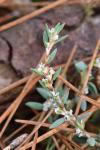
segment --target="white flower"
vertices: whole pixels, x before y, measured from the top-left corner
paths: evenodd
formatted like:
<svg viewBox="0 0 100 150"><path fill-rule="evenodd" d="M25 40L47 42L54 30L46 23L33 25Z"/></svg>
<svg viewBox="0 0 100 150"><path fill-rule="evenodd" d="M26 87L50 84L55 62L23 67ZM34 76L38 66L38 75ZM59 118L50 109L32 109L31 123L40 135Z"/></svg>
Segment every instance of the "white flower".
<svg viewBox="0 0 100 150"><path fill-rule="evenodd" d="M55 72L53 69L54 68L49 68L49 72L47 76L45 77L49 79L47 80L52 80L52 77Z"/></svg>
<svg viewBox="0 0 100 150"><path fill-rule="evenodd" d="M52 29L49 29L50 34L51 32L51 39L54 41L58 40L59 36L55 30L55 28L50 28Z"/></svg>
<svg viewBox="0 0 100 150"><path fill-rule="evenodd" d="M59 96L59 92L55 93L55 91L51 91L51 92L54 97L58 97Z"/></svg>
<svg viewBox="0 0 100 150"><path fill-rule="evenodd" d="M63 115L66 120L70 120L70 117L74 116L73 115L73 110L70 109L70 111L63 110L61 114Z"/></svg>
<svg viewBox="0 0 100 150"><path fill-rule="evenodd" d="M62 114L62 110L58 107L56 108L54 109L56 110L54 110L56 114Z"/></svg>
<svg viewBox="0 0 100 150"><path fill-rule="evenodd" d="M56 34L52 37L54 41L58 40L59 36L60 35Z"/></svg>
<svg viewBox="0 0 100 150"><path fill-rule="evenodd" d="M48 81L49 80L44 78L41 80L43 83L47 83Z"/></svg>
<svg viewBox="0 0 100 150"><path fill-rule="evenodd" d="M76 133L74 133L80 137L84 136L84 134L82 130L78 128L76 128Z"/></svg>
<svg viewBox="0 0 100 150"><path fill-rule="evenodd" d="M50 34L51 33L54 33L55 32L55 28L53 28L49 29Z"/></svg>
<svg viewBox="0 0 100 150"><path fill-rule="evenodd" d="M89 92L88 86L86 86L84 90L84 94L86 94L86 96Z"/></svg>
<svg viewBox="0 0 100 150"><path fill-rule="evenodd" d="M48 111L48 110L51 106L53 102L53 99L48 99L47 101L43 103L43 111Z"/></svg>
<svg viewBox="0 0 100 150"><path fill-rule="evenodd" d="M38 71L43 72L44 68L45 68L45 64L41 63L40 63L37 68Z"/></svg>
<svg viewBox="0 0 100 150"><path fill-rule="evenodd" d="M95 64L96 62L95 66L99 68L100 70L100 57L96 59Z"/></svg>
<svg viewBox="0 0 100 150"><path fill-rule="evenodd" d="M48 74L48 72L49 68L47 67L45 67L43 71L44 74Z"/></svg>
<svg viewBox="0 0 100 150"><path fill-rule="evenodd" d="M50 68L49 72L52 76L55 72L54 70L51 66Z"/></svg>

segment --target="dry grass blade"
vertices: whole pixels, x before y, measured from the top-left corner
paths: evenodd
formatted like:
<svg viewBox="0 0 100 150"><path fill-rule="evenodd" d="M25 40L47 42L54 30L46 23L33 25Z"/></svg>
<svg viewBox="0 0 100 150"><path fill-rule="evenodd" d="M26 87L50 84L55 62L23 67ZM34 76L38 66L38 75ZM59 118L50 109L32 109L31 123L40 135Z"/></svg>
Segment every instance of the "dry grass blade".
<svg viewBox="0 0 100 150"><path fill-rule="evenodd" d="M60 6L60 5L65 3L66 2L68 1L66 0L61 0L63 1L59 1L53 2L50 4L42 8L31 13L16 20L7 24L0 27L0 31L3 31L15 26L24 22L36 16L38 16L38 15L43 13L58 6Z"/></svg>
<svg viewBox="0 0 100 150"><path fill-rule="evenodd" d="M57 150L60 150L60 147L56 138L54 137L56 136L52 136L52 138L55 144Z"/></svg>
<svg viewBox="0 0 100 150"><path fill-rule="evenodd" d="M77 93L81 98L82 96L82 99L84 99L98 108L100 108L100 102L95 102L97 101L93 99L88 97L88 96L83 95L80 91L81 90L79 90L69 82L60 76L59 75L59 79L63 81L63 84L64 82L66 86L67 86L72 90Z"/></svg>
<svg viewBox="0 0 100 150"><path fill-rule="evenodd" d="M30 125L38 125L42 123L38 121L23 120L16 119L15 121L19 123ZM43 127L48 127L46 128L50 127L50 124L46 123L45 123L42 124Z"/></svg>
<svg viewBox="0 0 100 150"><path fill-rule="evenodd" d="M2 136L4 132L12 118L19 106L23 99L23 97L27 96L26 95L26 93L27 92L23 91L16 100L13 106L14 109L13 110L7 120L5 124L0 133L0 138ZM29 86L29 89L27 90L29 90L37 83L40 78L39 76L34 82L31 82L31 86Z"/></svg>
<svg viewBox="0 0 100 150"><path fill-rule="evenodd" d="M35 134L33 143L32 148L32 150L36 150L36 147L38 135L38 130Z"/></svg>
<svg viewBox="0 0 100 150"><path fill-rule="evenodd" d="M12 138L21 131L25 128L26 128L28 124L25 124L23 125L16 130L5 139L4 142L6 142L10 140L10 142ZM33 121L38 118L40 114L37 114L36 116L31 119Z"/></svg>
<svg viewBox="0 0 100 150"><path fill-rule="evenodd" d="M17 148L16 150L19 150L24 144L29 142L32 137L34 133L34 131L36 128L37 127L33 128L33 130L32 131L22 144L18 147ZM45 112L42 112L38 120L38 121L42 121L45 115Z"/></svg>
<svg viewBox="0 0 100 150"><path fill-rule="evenodd" d="M37 77L34 81L33 78L34 80L34 76L37 76L33 73L29 79L21 93L17 98L13 104L11 106L11 110L9 107L9 109L8 113L9 111L8 116L10 112L11 112L11 113L6 122L4 126L1 131L0 136L0 138L3 134L8 125L16 111L21 103L23 99L33 87L34 85L35 87L35 85L38 81L40 78L41 77ZM39 63L44 60L45 56L45 53L44 53ZM13 112L12 110L13 107ZM6 116L7 118L7 115Z"/></svg>

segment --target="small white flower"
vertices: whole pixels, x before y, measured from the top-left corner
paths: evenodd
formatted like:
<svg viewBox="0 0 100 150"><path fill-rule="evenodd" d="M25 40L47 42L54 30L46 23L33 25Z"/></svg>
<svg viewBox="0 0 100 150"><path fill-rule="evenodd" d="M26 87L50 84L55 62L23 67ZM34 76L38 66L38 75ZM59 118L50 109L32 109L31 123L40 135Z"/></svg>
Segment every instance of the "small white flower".
<svg viewBox="0 0 100 150"><path fill-rule="evenodd" d="M48 111L48 110L51 106L53 103L53 99L48 99L47 101L43 103L43 111Z"/></svg>
<svg viewBox="0 0 100 150"><path fill-rule="evenodd" d="M54 70L51 66L50 68L49 72L52 76L55 72Z"/></svg>
<svg viewBox="0 0 100 150"><path fill-rule="evenodd" d="M88 86L86 86L86 88L84 90L84 94L86 94L86 96L89 92Z"/></svg>
<svg viewBox="0 0 100 150"><path fill-rule="evenodd" d="M45 67L43 71L44 74L47 74L49 69L48 67Z"/></svg>
<svg viewBox="0 0 100 150"><path fill-rule="evenodd" d="M58 34L56 34L52 37L54 41L58 40L59 37Z"/></svg>
<svg viewBox="0 0 100 150"><path fill-rule="evenodd" d="M100 70L100 57L96 59L95 64L96 62L95 66L99 68Z"/></svg>
<svg viewBox="0 0 100 150"><path fill-rule="evenodd" d="M38 71L43 72L44 68L45 68L45 64L41 63L40 63L37 68Z"/></svg>
<svg viewBox="0 0 100 150"><path fill-rule="evenodd" d="M54 68L49 68L49 71L47 76L45 77L49 79L47 80L52 80L52 77L55 72L53 69Z"/></svg>
<svg viewBox="0 0 100 150"><path fill-rule="evenodd" d="M54 33L55 32L55 28L53 28L49 29L50 34L51 33Z"/></svg>
<svg viewBox="0 0 100 150"><path fill-rule="evenodd" d="M78 128L76 128L76 133L74 133L80 137L84 136L84 134L82 130Z"/></svg>
<svg viewBox="0 0 100 150"><path fill-rule="evenodd" d="M55 93L55 91L53 91L51 92L54 97L58 97L59 96L59 92Z"/></svg>
<svg viewBox="0 0 100 150"><path fill-rule="evenodd" d="M66 120L70 120L70 119L73 115L73 110L68 111L64 110L63 110L61 114L63 115Z"/></svg>
<svg viewBox="0 0 100 150"><path fill-rule="evenodd" d="M56 110L54 110L56 114L62 114L62 110L58 107L56 108L54 109Z"/></svg>
<svg viewBox="0 0 100 150"><path fill-rule="evenodd" d="M50 28L52 29L49 29L50 34L51 32L51 39L54 41L58 40L59 36L55 30L55 28Z"/></svg>
<svg viewBox="0 0 100 150"><path fill-rule="evenodd" d="M44 78L41 80L43 83L47 83L48 81L49 80Z"/></svg>

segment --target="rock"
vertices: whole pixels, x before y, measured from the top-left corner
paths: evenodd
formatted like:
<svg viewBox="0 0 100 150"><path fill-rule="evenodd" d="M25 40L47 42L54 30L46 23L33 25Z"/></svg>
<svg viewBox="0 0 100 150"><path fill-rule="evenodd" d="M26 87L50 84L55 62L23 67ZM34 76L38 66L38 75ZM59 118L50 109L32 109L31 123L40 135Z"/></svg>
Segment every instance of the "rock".
<svg viewBox="0 0 100 150"><path fill-rule="evenodd" d="M75 43L78 45L78 53L77 58L89 55L92 53L97 41L97 37L95 28L94 25L90 20L87 20L83 22L84 14L82 9L80 6L74 5L76 6L61 6L53 10L41 15L38 17L30 20L26 22L1 33L1 37L2 36L8 41L11 46L12 50L12 56L10 61L12 66L16 70L17 74L21 74L23 77L31 73L30 68L35 67L39 61L45 49L42 40L43 42L42 36L45 24L47 23L50 27L55 25L56 23L60 22L64 23L65 21L65 27L62 33L63 35L68 34L69 34L69 36L65 41L60 44L57 44L58 52L55 60L52 64L58 64L66 62L67 58L68 58ZM71 28L71 30L69 30L70 28L68 27L72 27L74 26L76 28Z"/></svg>
<svg viewBox="0 0 100 150"><path fill-rule="evenodd" d="M25 76L26 74L30 73L30 68L36 65L40 59L42 54L43 54L43 49L44 49L40 42L39 42L37 37L40 32L41 28L43 31L44 25L41 20L35 19L34 20L26 22L21 25L9 30L2 33L3 36L8 39L10 44L12 45L12 49L13 49L11 62L13 67L14 67L18 74L21 74Z"/></svg>
<svg viewBox="0 0 100 150"><path fill-rule="evenodd" d="M93 24L95 32L98 39L100 38L100 15L99 15L95 17L92 17L90 20L90 22Z"/></svg>
<svg viewBox="0 0 100 150"><path fill-rule="evenodd" d="M0 40L0 61L8 63L9 61L9 47L5 40L1 37Z"/></svg>
<svg viewBox="0 0 100 150"><path fill-rule="evenodd" d="M66 29L68 28L66 27L75 27L79 26L79 25L83 20L85 15L83 9L80 5L73 5L67 6L69 5L63 5L65 6L60 6L56 8L53 10L49 11L49 12L42 15L42 18L48 21L48 22L52 22L52 24L57 24L59 22L65 23Z"/></svg>
<svg viewBox="0 0 100 150"><path fill-rule="evenodd" d="M81 26L74 31L70 33L70 37L69 35L70 40L71 40L76 43L81 51L81 52L83 51L85 53L90 55L93 51L96 45L97 40L96 33L94 29L94 27L92 23L88 21L85 21Z"/></svg>
<svg viewBox="0 0 100 150"><path fill-rule="evenodd" d="M0 89L1 89L7 86L18 79L15 72L13 70L9 65L2 63L0 63Z"/></svg>

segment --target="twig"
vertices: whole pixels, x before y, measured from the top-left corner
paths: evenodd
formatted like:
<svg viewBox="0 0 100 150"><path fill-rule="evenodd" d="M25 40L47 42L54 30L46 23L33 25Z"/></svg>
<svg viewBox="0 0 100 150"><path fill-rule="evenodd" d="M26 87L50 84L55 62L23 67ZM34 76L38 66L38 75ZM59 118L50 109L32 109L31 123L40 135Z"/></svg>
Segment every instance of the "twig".
<svg viewBox="0 0 100 150"><path fill-rule="evenodd" d="M15 149L19 144L23 142L23 140L29 135L25 133L25 134L22 135L18 137L14 140L12 141L10 145L5 148L4 149L4 150L8 150Z"/></svg>
<svg viewBox="0 0 100 150"><path fill-rule="evenodd" d="M12 118L18 108L21 103L23 99L33 87L34 85L35 87L35 85L38 81L40 78L41 77L37 77L33 82L34 76L37 76L33 73L27 82L24 88L21 93L17 98L13 104L11 106L11 110L9 110L9 114L10 112L14 106L15 106L15 107L8 118L4 126L1 131L0 136L0 138L3 134L5 130ZM45 53L44 53L39 63L44 60L45 56ZM1 120L2 122L2 119Z"/></svg>
<svg viewBox="0 0 100 150"><path fill-rule="evenodd" d="M37 141L38 135L38 130L35 134L33 143L32 148L32 150L35 150L36 148Z"/></svg>
<svg viewBox="0 0 100 150"><path fill-rule="evenodd" d="M23 129L29 124L25 124L23 125L16 130L11 134L9 134L11 135L7 137L4 141L5 142L9 141L11 139ZM32 120L34 121L36 119L41 115L39 114L36 115L36 116L31 119Z"/></svg>
<svg viewBox="0 0 100 150"><path fill-rule="evenodd" d="M59 75L59 79L63 81L65 84L67 86L72 90L75 92L81 97L90 103L94 105L98 108L100 108L100 103L99 102L95 102L97 101L89 97L84 95L74 86L69 82L63 78Z"/></svg>
<svg viewBox="0 0 100 150"><path fill-rule="evenodd" d="M23 120L16 119L15 121L19 123L30 125L38 125L42 123L38 121ZM46 123L45 123L42 124L43 127L48 127L46 128L50 127L50 124Z"/></svg>
<svg viewBox="0 0 100 150"><path fill-rule="evenodd" d="M23 99L23 97L25 97L27 93L26 91L26 87L24 91L22 91L22 92L16 100L13 107L15 106L15 107L8 118L6 122L1 131L0 136L0 138L3 134L8 125L16 111ZM30 90L37 82L40 78L39 76L33 83L32 81L30 86L28 86L28 90Z"/></svg>
<svg viewBox="0 0 100 150"><path fill-rule="evenodd" d="M57 149L58 150L60 150L60 147L56 138L54 137L56 136L52 136L52 138L54 142Z"/></svg>
<svg viewBox="0 0 100 150"><path fill-rule="evenodd" d="M7 24L0 27L0 31L3 31L15 26L24 22L36 16L45 12L58 6L65 3L66 2L68 1L66 0L60 0L62 1L57 1L50 4L42 8L31 13L16 20L12 22Z"/></svg>

